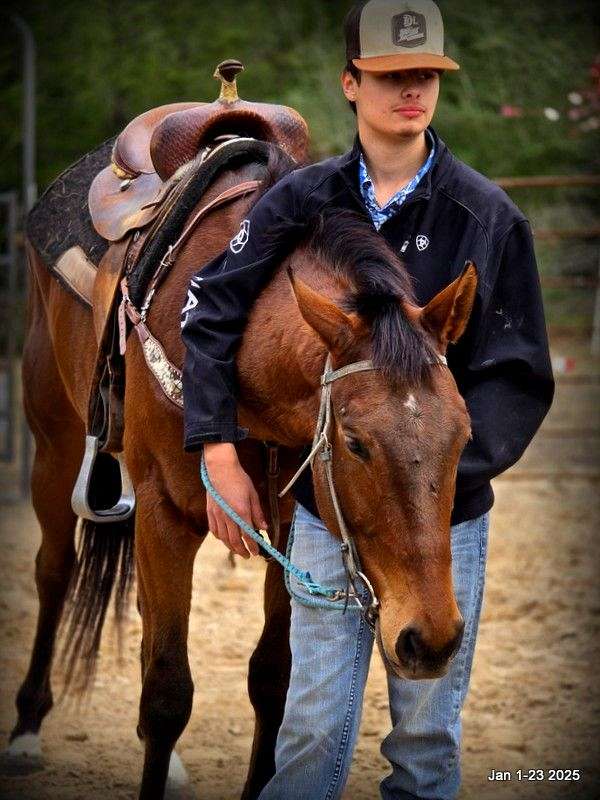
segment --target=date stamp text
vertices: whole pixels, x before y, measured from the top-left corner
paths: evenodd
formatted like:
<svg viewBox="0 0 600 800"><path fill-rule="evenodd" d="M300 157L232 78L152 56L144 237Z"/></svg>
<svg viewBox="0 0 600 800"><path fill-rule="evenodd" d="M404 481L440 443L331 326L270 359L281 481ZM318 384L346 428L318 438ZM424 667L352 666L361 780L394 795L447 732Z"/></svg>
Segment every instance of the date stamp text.
<svg viewBox="0 0 600 800"><path fill-rule="evenodd" d="M519 769L511 771L505 771L492 769L487 777L487 781L500 783L504 782L517 781L540 782L544 781L553 782L575 782L581 780L581 770L577 769L570 769L552 768L548 769L531 768L527 769Z"/></svg>

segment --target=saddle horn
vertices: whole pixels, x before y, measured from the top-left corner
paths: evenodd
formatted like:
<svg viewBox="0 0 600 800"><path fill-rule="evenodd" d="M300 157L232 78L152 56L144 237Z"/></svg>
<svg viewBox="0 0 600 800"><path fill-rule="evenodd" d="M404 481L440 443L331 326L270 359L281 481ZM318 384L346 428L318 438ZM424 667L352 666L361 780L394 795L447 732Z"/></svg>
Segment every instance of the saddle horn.
<svg viewBox="0 0 600 800"><path fill-rule="evenodd" d="M241 61L234 59L228 59L218 64L213 75L213 76L221 81L221 88L219 101L223 103L235 103L239 98L237 90L236 76L245 69Z"/></svg>

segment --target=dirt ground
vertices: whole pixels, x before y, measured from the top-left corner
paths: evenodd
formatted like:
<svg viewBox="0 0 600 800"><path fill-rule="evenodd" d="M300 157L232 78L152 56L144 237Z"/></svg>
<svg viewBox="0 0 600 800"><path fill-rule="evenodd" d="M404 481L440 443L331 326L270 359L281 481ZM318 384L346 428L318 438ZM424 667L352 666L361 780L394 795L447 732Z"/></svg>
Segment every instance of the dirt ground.
<svg viewBox="0 0 600 800"><path fill-rule="evenodd" d="M542 436L521 465L495 484L497 502L493 513L485 601L469 697L464 714L463 779L460 800L527 798L545 800L600 797L600 690L598 678L600 605L598 570L600 550L597 482L592 463L597 456L597 432L582 443L569 441L577 427L594 425L600 386L584 391L565 384ZM248 760L253 726L252 710L245 692L247 661L260 632L263 562L240 562L232 570L222 546L212 539L203 547L197 561L190 633L191 664L196 688L192 718L177 747L200 800L232 800L240 795ZM143 759L135 734L139 686L138 653L141 627L132 607L122 659L118 660L115 636L105 636L95 688L87 708L56 707L43 726L45 769L28 775L0 776L0 798L119 800L134 797ZM37 607L32 566L39 534L32 510L23 504L0 507L2 561L0 600L0 734L5 742L14 721L14 696L25 673ZM390 726L384 672L378 653L373 658L359 739L345 800L376 800L378 780L387 770L378 746ZM579 782L549 781L550 769L581 770ZM516 779L516 770L545 770L544 780L531 782ZM501 783L486 780L492 769L512 772L512 779Z"/></svg>

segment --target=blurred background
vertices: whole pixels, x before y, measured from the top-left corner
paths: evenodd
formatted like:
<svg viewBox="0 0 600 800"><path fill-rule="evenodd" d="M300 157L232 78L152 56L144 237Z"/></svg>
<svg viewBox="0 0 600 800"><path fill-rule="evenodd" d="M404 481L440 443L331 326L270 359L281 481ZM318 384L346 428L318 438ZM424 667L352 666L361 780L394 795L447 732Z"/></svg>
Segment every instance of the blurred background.
<svg viewBox="0 0 600 800"><path fill-rule="evenodd" d="M558 386L555 406L524 460L496 482L497 506L487 615L482 620L480 658L467 717L465 797L486 797L485 770L544 765L588 768L598 754L589 748L598 696L588 697L590 663L599 657L595 639L600 613L595 572L598 495L600 304L598 291L600 219L600 48L598 3L591 0L438 0L445 22L447 53L462 66L458 73L444 75L434 126L457 157L501 184L532 220ZM219 92L213 69L224 58L239 58L247 67L237 82L241 98L293 105L309 122L314 160L345 151L352 142L356 122L338 86L344 59L342 21L350 2L251 0L64 0L60 3L34 1L4 4L0 34L0 502L5 544L18 561L7 563L2 602L15 659L9 659L0 733L11 728L11 699L23 672L35 612L32 561L38 531L26 501L30 454L20 408L18 377L26 285L21 233L24 208L67 166L121 130L135 115L160 104L188 100L213 101ZM367 710L367 744L359 746L360 775L351 779L349 798L373 797L373 773L385 767L377 755L378 739L383 735L384 677L376 675ZM213 798L234 796L243 772L237 761L225 778L215 755ZM223 736L242 763L246 760L250 726L232 721ZM23 103L29 92L35 117L34 146L23 169L24 131L33 132L32 122L23 121ZM247 618L247 602L238 619L240 640L255 638L260 616L258 605ZM136 663L133 655L128 668L132 685L121 687L136 705ZM555 797L536 785L505 797ZM208 757L206 748L192 754L199 777ZM516 654L503 645L521 636L528 650ZM23 797L19 783L6 783L4 797ZM223 555L217 547L211 564L218 583ZM553 664L540 677L532 654ZM35 66L35 87L23 80L27 67ZM117 739L114 717L105 722L106 735ZM215 699L210 725L219 726L219 698ZM202 642L212 623L206 621L194 635ZM65 738L84 742L76 725ZM94 752L107 754L99 731ZM121 701L120 686L112 684L116 709ZM105 773L100 771L97 797L103 796ZM131 774L131 762L123 757L123 775ZM15 606L24 622L14 628ZM206 733L197 719L197 742ZM48 793L48 797L79 796L74 794ZM569 729L556 724L557 712ZM232 590L238 599L244 582Z"/></svg>

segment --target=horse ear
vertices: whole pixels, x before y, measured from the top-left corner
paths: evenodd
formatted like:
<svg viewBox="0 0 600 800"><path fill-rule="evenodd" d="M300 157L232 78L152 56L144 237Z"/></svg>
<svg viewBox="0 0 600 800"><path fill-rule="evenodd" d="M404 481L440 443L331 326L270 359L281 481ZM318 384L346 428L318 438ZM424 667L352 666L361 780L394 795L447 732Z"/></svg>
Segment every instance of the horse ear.
<svg viewBox="0 0 600 800"><path fill-rule="evenodd" d="M420 311L419 319L423 327L433 335L445 351L447 344L456 342L464 332L471 313L476 293L477 283L477 271L475 266L472 262L468 261L459 277L439 293Z"/></svg>
<svg viewBox="0 0 600 800"><path fill-rule="evenodd" d="M289 266L287 271L298 306L302 316L307 323L321 338L332 353L339 353L346 349L355 338L356 333L359 322L357 316L353 314L347 314L334 303L310 287L305 282L294 276Z"/></svg>

